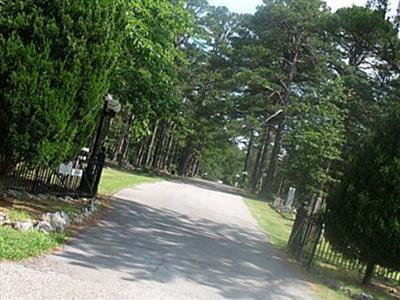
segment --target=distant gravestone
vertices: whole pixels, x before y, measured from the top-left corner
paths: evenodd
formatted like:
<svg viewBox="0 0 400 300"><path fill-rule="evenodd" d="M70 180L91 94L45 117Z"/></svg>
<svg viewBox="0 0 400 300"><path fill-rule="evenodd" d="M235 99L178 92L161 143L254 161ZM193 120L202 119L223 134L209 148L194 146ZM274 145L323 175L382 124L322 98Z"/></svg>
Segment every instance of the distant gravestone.
<svg viewBox="0 0 400 300"><path fill-rule="evenodd" d="M285 209L291 209L293 203L296 190L295 188L291 187L290 188L284 205Z"/></svg>
<svg viewBox="0 0 400 300"><path fill-rule="evenodd" d="M281 209L284 201L280 197L276 197L274 201L273 206L278 209Z"/></svg>

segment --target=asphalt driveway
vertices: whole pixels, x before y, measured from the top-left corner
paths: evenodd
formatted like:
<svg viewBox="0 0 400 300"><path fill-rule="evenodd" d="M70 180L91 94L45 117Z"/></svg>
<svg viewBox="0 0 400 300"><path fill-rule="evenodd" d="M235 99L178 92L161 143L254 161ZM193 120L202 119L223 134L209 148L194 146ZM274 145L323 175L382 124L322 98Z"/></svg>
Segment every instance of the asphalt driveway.
<svg viewBox="0 0 400 300"><path fill-rule="evenodd" d="M312 299L312 287L297 269L286 262L273 247L267 243L267 238L259 228L249 212L241 197L225 191L221 192L217 186L208 186L203 184L170 182L166 181L154 184L146 184L122 191L115 195L113 207L99 223L75 239L60 252L24 263L0 263L0 299L205 299Z"/></svg>

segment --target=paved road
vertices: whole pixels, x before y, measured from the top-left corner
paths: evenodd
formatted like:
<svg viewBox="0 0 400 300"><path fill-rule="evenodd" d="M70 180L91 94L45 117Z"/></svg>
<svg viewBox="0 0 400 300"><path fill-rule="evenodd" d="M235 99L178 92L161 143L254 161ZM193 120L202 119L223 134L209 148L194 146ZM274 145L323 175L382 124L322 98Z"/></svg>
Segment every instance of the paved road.
<svg viewBox="0 0 400 300"><path fill-rule="evenodd" d="M311 287L293 267L285 263L276 251L266 243L266 238L255 223L241 197L217 191L217 187L173 182L162 182L154 184L146 184L119 192L113 204L113 208L97 226L92 228L73 241L60 252L22 264L0 263L0 299L161 299L165 300L194 299L311 299Z"/></svg>

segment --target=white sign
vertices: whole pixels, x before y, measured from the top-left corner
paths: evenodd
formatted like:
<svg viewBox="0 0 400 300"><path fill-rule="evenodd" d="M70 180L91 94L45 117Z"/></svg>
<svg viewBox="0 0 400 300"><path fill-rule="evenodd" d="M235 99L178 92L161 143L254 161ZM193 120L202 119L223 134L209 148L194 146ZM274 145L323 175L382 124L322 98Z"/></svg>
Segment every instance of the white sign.
<svg viewBox="0 0 400 300"><path fill-rule="evenodd" d="M71 175L77 177L82 177L83 175L83 170L79 169L72 169Z"/></svg>
<svg viewBox="0 0 400 300"><path fill-rule="evenodd" d="M67 163L69 164L63 164L63 163L59 165L59 169L58 170L59 174L66 175L70 175L72 171L73 167L73 166L72 162Z"/></svg>

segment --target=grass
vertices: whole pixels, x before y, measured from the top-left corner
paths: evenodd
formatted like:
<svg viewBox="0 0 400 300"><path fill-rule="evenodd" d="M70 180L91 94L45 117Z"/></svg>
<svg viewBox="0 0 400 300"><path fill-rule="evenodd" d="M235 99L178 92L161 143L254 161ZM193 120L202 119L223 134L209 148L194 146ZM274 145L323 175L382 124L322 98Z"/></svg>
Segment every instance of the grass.
<svg viewBox="0 0 400 300"><path fill-rule="evenodd" d="M39 256L60 245L66 241L66 233L53 233L48 235L35 231L20 232L9 227L0 227L0 260L19 261L31 257Z"/></svg>
<svg viewBox="0 0 400 300"><path fill-rule="evenodd" d="M32 220L32 215L27 212L23 210L20 210L13 208L11 209L10 209L8 213L7 212L8 217L11 222L20 221L25 221Z"/></svg>
<svg viewBox="0 0 400 300"><path fill-rule="evenodd" d="M15 230L11 227L3 226L0 229L0 260L14 261L18 261L32 257L39 256L48 252L64 243L67 239L69 233L56 233L46 234L31 230L24 232ZM42 214L46 212L54 212L62 210L68 213L78 212L81 207L79 204L72 204L54 200L49 201L33 199L23 201L14 199L10 199L7 201L0 201L0 211L6 214L11 222L20 221L32 221L39 220Z"/></svg>
<svg viewBox="0 0 400 300"><path fill-rule="evenodd" d="M393 297L388 295L387 290L377 287L377 286L365 287L360 284L360 278L342 270L334 270L325 265L317 263L310 274L309 274L315 283L315 291L319 299L334 300L351 299L340 291L335 291L329 288L322 283L325 278L340 280L345 283L346 287L358 292L362 290L373 295L378 300L394 299ZM253 216L257 221L260 227L265 231L269 238L269 242L281 250L287 251L287 243L292 227L293 221L286 219L270 207L268 203L264 201L255 199L247 198L245 202Z"/></svg>
<svg viewBox="0 0 400 300"><path fill-rule="evenodd" d="M140 175L129 172L116 170L117 169L105 168L103 172L99 187L99 193L102 195L110 196L122 189L127 188L143 183L151 183L156 182L162 180L157 177L152 177Z"/></svg>
<svg viewBox="0 0 400 300"><path fill-rule="evenodd" d="M280 249L285 250L287 245L293 223L293 221L284 218L278 213L274 210L264 201L247 198L245 201L250 210L252 214L258 222L261 228L268 234L269 240L271 243Z"/></svg>

